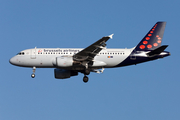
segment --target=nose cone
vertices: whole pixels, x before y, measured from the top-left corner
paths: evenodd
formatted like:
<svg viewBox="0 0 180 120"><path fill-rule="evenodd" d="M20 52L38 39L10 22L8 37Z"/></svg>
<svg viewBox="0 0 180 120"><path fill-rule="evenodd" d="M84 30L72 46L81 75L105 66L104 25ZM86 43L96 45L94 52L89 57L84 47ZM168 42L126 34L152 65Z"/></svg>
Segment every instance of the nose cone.
<svg viewBox="0 0 180 120"><path fill-rule="evenodd" d="M9 61L12 65L16 65L16 61L15 57L12 57Z"/></svg>

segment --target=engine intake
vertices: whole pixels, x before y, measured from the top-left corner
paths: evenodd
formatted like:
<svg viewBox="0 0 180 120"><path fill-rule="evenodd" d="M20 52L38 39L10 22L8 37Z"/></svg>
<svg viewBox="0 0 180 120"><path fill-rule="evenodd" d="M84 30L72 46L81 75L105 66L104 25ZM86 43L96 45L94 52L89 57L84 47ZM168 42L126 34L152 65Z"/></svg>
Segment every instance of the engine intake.
<svg viewBox="0 0 180 120"><path fill-rule="evenodd" d="M70 78L72 76L77 76L78 74L78 72L70 70L58 69L54 69L54 74L56 79L63 79Z"/></svg>

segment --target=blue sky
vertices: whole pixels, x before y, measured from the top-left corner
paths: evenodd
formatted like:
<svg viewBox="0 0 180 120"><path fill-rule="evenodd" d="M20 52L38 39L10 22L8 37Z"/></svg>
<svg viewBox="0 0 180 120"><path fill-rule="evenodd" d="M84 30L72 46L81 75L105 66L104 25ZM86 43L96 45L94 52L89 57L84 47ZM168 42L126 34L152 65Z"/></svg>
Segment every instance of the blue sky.
<svg viewBox="0 0 180 120"><path fill-rule="evenodd" d="M66 120L93 120L100 119L107 120L111 119L116 120L179 120L180 118L180 98L179 59L179 47L180 17L179 13L180 9L180 1L176 0L165 0L137 1L129 0L125 1L113 0L91 0L87 1L77 0L76 1L70 0L33 0L29 1L25 0L8 0L4 1L0 1L0 39L1 61L0 98L0 120L60 120L58 119ZM82 48L86 47L102 37L115 33L113 39L107 42L107 48L131 48L137 45L138 43L157 21L166 21L167 23L162 44L170 46L166 50L171 52L171 56L166 58L137 65L112 69L105 69L104 74L98 74L92 73L89 77L89 82L85 85L82 80L84 74L65 80L58 80L54 78L54 69L36 69L36 79L31 78L32 69L13 66L9 63L9 59L22 50L35 47L46 48Z"/></svg>

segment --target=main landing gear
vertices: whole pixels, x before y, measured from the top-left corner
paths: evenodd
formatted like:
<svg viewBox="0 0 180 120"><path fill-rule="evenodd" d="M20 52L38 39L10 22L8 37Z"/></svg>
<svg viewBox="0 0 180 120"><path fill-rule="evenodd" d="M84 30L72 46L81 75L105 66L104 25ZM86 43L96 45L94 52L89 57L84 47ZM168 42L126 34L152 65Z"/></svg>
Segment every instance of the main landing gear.
<svg viewBox="0 0 180 120"><path fill-rule="evenodd" d="M94 70L86 69L81 73L84 73L83 82L86 83L88 82L89 78L87 76L88 74L89 76L90 72L100 73L98 74L103 73L104 69L103 67L101 70Z"/></svg>
<svg viewBox="0 0 180 120"><path fill-rule="evenodd" d="M31 76L33 79L35 77L35 73L36 67L33 67L33 74L32 72Z"/></svg>
<svg viewBox="0 0 180 120"><path fill-rule="evenodd" d="M86 76L90 74L90 70L89 69L85 69L84 73L83 82L86 83L88 82L89 78Z"/></svg>

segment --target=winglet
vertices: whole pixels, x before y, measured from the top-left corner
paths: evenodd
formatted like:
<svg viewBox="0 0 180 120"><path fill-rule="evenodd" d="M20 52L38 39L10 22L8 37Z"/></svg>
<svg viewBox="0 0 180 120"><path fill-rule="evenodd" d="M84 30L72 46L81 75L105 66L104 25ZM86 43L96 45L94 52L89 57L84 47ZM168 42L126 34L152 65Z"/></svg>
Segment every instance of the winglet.
<svg viewBox="0 0 180 120"><path fill-rule="evenodd" d="M108 37L112 39L112 38L114 34L109 35Z"/></svg>

